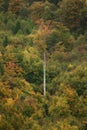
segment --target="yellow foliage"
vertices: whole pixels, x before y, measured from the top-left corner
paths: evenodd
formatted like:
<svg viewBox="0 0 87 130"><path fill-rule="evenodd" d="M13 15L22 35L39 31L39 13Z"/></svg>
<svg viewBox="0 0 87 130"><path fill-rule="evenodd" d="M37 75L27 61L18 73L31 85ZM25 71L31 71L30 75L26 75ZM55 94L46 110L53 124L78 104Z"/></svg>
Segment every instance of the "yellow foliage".
<svg viewBox="0 0 87 130"><path fill-rule="evenodd" d="M75 94L75 93L72 88L68 87L66 88L66 92L68 95L73 97Z"/></svg>
<svg viewBox="0 0 87 130"><path fill-rule="evenodd" d="M59 126L60 130L79 130L78 126L72 125L70 125L67 119L63 119L65 120L59 121L57 122L57 126Z"/></svg>
<svg viewBox="0 0 87 130"><path fill-rule="evenodd" d="M40 50L45 50L47 46L46 44L46 40L47 36L51 34L53 30L51 29L50 28L50 23L45 23L43 19L41 19L38 21L37 22L39 26L39 28L34 35L33 39L34 37L34 43L38 45L36 46L38 46Z"/></svg>
<svg viewBox="0 0 87 130"><path fill-rule="evenodd" d="M2 118L2 115L0 115L0 122Z"/></svg>
<svg viewBox="0 0 87 130"><path fill-rule="evenodd" d="M74 65L70 64L69 63L68 68L72 69L74 67L72 66Z"/></svg>
<svg viewBox="0 0 87 130"><path fill-rule="evenodd" d="M2 53L0 51L0 57L2 57Z"/></svg>
<svg viewBox="0 0 87 130"><path fill-rule="evenodd" d="M4 104L7 106L13 106L14 104L14 100L12 98L8 98L6 103Z"/></svg>

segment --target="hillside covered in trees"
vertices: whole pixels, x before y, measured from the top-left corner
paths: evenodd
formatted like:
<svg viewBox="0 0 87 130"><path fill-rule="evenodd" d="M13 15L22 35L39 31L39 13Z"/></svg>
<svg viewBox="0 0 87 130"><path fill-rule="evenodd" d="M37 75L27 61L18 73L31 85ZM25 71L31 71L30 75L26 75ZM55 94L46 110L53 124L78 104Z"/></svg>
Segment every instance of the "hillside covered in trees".
<svg viewBox="0 0 87 130"><path fill-rule="evenodd" d="M0 0L0 130L87 130L87 1L85 0ZM44 73L43 69L44 57L45 53L46 71L46 93L44 96L43 81L43 77Z"/></svg>

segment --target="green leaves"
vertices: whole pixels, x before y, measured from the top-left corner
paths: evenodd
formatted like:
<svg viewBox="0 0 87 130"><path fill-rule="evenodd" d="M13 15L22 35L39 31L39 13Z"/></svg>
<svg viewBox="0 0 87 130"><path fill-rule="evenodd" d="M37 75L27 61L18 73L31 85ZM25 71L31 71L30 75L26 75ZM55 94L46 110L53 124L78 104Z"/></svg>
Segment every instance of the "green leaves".
<svg viewBox="0 0 87 130"><path fill-rule="evenodd" d="M83 1L77 0L79 1L75 0L72 1L68 0L62 0L64 1L60 2L59 7L61 8L58 9L58 13L60 18L63 23L73 31L78 30L78 31L83 27L82 23L83 25L83 23L85 24L84 25L86 28L86 23L85 23L84 22L86 21L84 20L82 22L82 19L83 19L86 17L85 12L84 12L84 18L81 17L83 17L83 15L80 13L83 12L82 9L83 11L85 7L86 11L85 9L86 12L87 8L85 5L85 2ZM85 31L85 27L84 29Z"/></svg>
<svg viewBox="0 0 87 130"><path fill-rule="evenodd" d="M87 67L87 37L86 16L87 8L84 0L62 0L60 3L59 0L50 0L46 1L34 0L13 0L15 1L3 0L5 1L0 0L0 57L0 130L80 130L87 130ZM46 72L47 80L46 78L47 86L47 92L45 98L43 95L43 55L44 51L46 54Z"/></svg>

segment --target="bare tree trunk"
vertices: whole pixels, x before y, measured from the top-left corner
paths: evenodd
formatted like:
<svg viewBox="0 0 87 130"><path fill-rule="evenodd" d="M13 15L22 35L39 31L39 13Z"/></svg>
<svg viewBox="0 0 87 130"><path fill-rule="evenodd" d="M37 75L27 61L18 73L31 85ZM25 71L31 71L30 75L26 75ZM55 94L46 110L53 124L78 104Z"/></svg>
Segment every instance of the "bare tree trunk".
<svg viewBox="0 0 87 130"><path fill-rule="evenodd" d="M44 97L46 94L46 56L44 51L44 55L43 68L43 73L44 71L43 76L43 85L44 93Z"/></svg>

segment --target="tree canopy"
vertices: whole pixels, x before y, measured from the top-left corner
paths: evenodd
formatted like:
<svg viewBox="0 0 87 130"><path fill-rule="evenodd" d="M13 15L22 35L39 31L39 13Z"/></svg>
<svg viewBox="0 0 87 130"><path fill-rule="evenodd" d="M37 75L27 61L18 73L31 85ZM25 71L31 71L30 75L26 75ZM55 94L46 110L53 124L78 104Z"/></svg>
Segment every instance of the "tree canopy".
<svg viewBox="0 0 87 130"><path fill-rule="evenodd" d="M13 0L0 0L0 130L87 130L87 4L86 0ZM46 94L44 97L43 92L43 53L47 54L46 55Z"/></svg>

